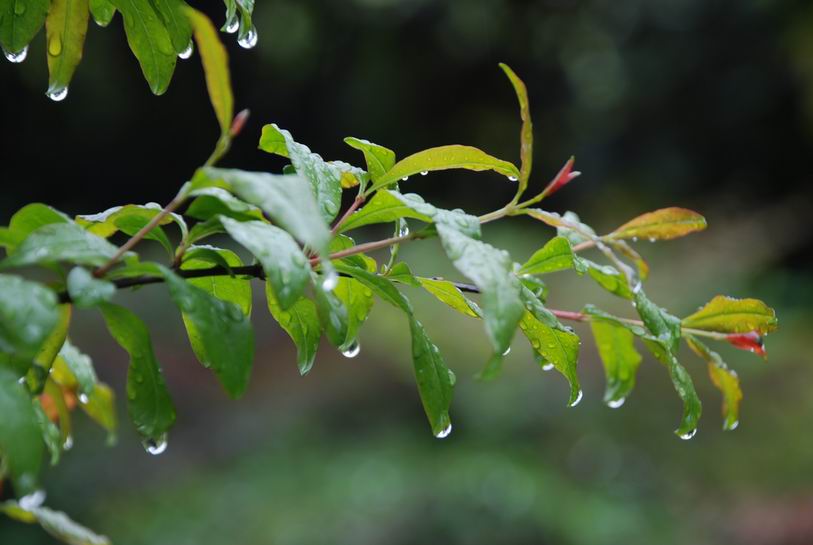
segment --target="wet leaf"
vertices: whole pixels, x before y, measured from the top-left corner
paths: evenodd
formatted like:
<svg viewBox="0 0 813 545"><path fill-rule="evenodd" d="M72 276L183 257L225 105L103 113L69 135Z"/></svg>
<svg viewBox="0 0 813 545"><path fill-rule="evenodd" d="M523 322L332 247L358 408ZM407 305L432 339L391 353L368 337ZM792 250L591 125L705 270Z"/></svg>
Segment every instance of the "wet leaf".
<svg viewBox="0 0 813 545"><path fill-rule="evenodd" d="M168 32L176 54L180 54L186 51L192 40L192 23L193 16L187 12L191 9L183 0L151 0L154 7L164 26Z"/></svg>
<svg viewBox="0 0 813 545"><path fill-rule="evenodd" d="M440 301L457 311L465 315L473 317L479 317L479 307L471 301L451 282L445 280L417 277L418 283L428 292L434 296Z"/></svg>
<svg viewBox="0 0 813 545"><path fill-rule="evenodd" d="M608 265L601 265L592 261L576 256L575 260L581 267L585 267L588 275L607 291L622 298L630 300L634 299L634 294L629 285L627 277L612 266Z"/></svg>
<svg viewBox="0 0 813 545"><path fill-rule="evenodd" d="M362 139L347 136L344 140L349 146L362 152L364 155L368 170L374 183L393 167L396 161L396 156L394 152L387 148Z"/></svg>
<svg viewBox="0 0 813 545"><path fill-rule="evenodd" d="M410 321L410 327L412 338L412 353L415 375L421 400L434 435L444 437L450 430L451 424L449 413L452 397L453 382L451 373L438 349L428 336L422 324L411 316Z"/></svg>
<svg viewBox="0 0 813 545"><path fill-rule="evenodd" d="M707 226L705 218L696 212L684 208L670 207L643 214L633 219L621 226L604 238L611 239L633 239L668 240L681 237L694 232L704 230Z"/></svg>
<svg viewBox="0 0 813 545"><path fill-rule="evenodd" d="M38 419L32 404L32 400L24 386L18 383L17 375L9 369L0 364L0 412L3 416L0 420L0 452L7 475L11 478L17 495L22 496L32 493L37 489L38 478L43 462L45 448Z"/></svg>
<svg viewBox="0 0 813 545"><path fill-rule="evenodd" d="M599 355L603 364L607 383L605 392L604 401L611 405L619 406L631 392L635 386L636 374L642 359L634 344L635 335L629 328L614 322L597 319L592 319L591 327Z"/></svg>
<svg viewBox="0 0 813 545"><path fill-rule="evenodd" d="M525 311L519 324L521 330L530 342L535 352L539 354L545 362L549 363L568 380L570 387L570 394L568 404L572 406L579 402L582 394L576 369L579 351L579 337L569 331L552 327L538 318L529 311Z"/></svg>
<svg viewBox="0 0 813 545"><path fill-rule="evenodd" d="M690 439L696 433L698 422L702 412L702 405L697 395L691 378L687 371L678 361L668 343L652 337L644 337L644 343L658 360L666 366L675 389L683 402L683 413L680 424L675 433L683 439Z"/></svg>
<svg viewBox="0 0 813 545"><path fill-rule="evenodd" d="M71 220L64 214L46 205L39 203L32 203L22 208L13 215L3 238L6 241L2 243L7 249L9 254L13 253L14 249L32 232L45 225L56 223L69 223Z"/></svg>
<svg viewBox="0 0 813 545"><path fill-rule="evenodd" d="M264 220L262 212L255 206L238 199L226 190L216 187L211 187L192 191L189 196L194 199L184 214L198 220L205 221L220 215L224 215L240 221L257 220Z"/></svg>
<svg viewBox="0 0 813 545"><path fill-rule="evenodd" d="M347 336L343 345L350 346L357 341L359 331L361 327L367 319L374 303L373 293L371 289L354 278L341 277L337 286L334 290L335 294L347 310L348 321Z"/></svg>
<svg viewBox="0 0 813 545"><path fill-rule="evenodd" d="M117 248L104 239L93 234L74 223L46 225L37 229L26 237L14 253L0 263L0 268L17 267L52 263L63 261L90 266L101 266L116 254Z"/></svg>
<svg viewBox="0 0 813 545"><path fill-rule="evenodd" d="M520 137L521 144L520 148L521 164L520 174L518 178L519 187L518 190L518 195L522 195L527 187L532 168L533 154L533 129L528 98L527 89L524 83L508 65L500 62L500 66L509 79L516 93L520 109L520 115L522 122Z"/></svg>
<svg viewBox="0 0 813 545"><path fill-rule="evenodd" d="M77 66L81 60L88 26L89 12L88 0L52 0L46 21L47 49L47 56L49 72L49 86L47 94L51 97L58 97L61 93L66 92Z"/></svg>
<svg viewBox="0 0 813 545"><path fill-rule="evenodd" d="M80 308L90 308L100 303L109 301L116 292L116 287L113 283L95 278L89 271L81 267L74 267L67 276L67 290L73 304Z"/></svg>
<svg viewBox="0 0 813 545"><path fill-rule="evenodd" d="M639 290L634 295L635 307L645 326L672 354L677 355L681 336L681 322L680 320L652 302L646 295L643 290Z"/></svg>
<svg viewBox="0 0 813 545"><path fill-rule="evenodd" d="M549 241L539 250L533 254L520 270L518 274L545 274L575 267L584 271L582 260L578 260L572 250L571 244L566 238L557 236Z"/></svg>
<svg viewBox="0 0 813 545"><path fill-rule="evenodd" d="M108 26L115 14L116 10L111 1L112 0L89 0L90 11L96 24L102 27Z"/></svg>
<svg viewBox="0 0 813 545"><path fill-rule="evenodd" d="M297 349L297 361L300 372L303 375L309 372L313 365L321 336L322 330L315 302L303 296L286 310L282 309L275 298L273 291L266 285L266 294L268 307L271 314L293 341Z"/></svg>
<svg viewBox="0 0 813 545"><path fill-rule="evenodd" d="M371 290L383 300L410 315L412 314L412 309L411 305L407 299L389 279L363 269L342 264L336 263L336 269L341 273L350 276L358 281Z"/></svg>
<svg viewBox="0 0 813 545"><path fill-rule="evenodd" d="M321 288L321 281L314 281L314 291L317 313L322 329L325 333L330 343L341 350L347 349L348 315L347 310L335 294L331 291L326 291Z"/></svg>
<svg viewBox="0 0 813 545"><path fill-rule="evenodd" d="M18 54L25 49L40 30L45 22L49 6L49 0L0 0L0 43L4 51L13 54Z"/></svg>
<svg viewBox="0 0 813 545"><path fill-rule="evenodd" d="M31 523L38 522L45 531L55 538L68 545L111 545L107 537L98 535L70 519L65 513L40 506L25 509L13 502L0 503L0 510L8 513L12 510L16 513L9 515L23 522ZM23 512L25 515L20 516Z"/></svg>
<svg viewBox="0 0 813 545"><path fill-rule="evenodd" d="M68 304L61 304L58 308L59 318L56 325L48 335L34 359L34 364L27 374L27 383L31 391L37 393L41 392L55 360L58 354L65 343L72 316L72 306Z"/></svg>
<svg viewBox="0 0 813 545"><path fill-rule="evenodd" d="M682 320L684 327L724 333L746 333L754 331L764 334L774 331L778 324L774 310L758 299L737 299L730 297L718 295L696 312Z"/></svg>
<svg viewBox="0 0 813 545"><path fill-rule="evenodd" d="M18 376L22 376L27 370L47 339L59 322L59 314L56 296L54 292L37 283L31 282L16 276L0 274L0 355L5 354L20 372Z"/></svg>
<svg viewBox="0 0 813 545"><path fill-rule="evenodd" d="M687 336L686 341L690 348L702 359L707 362L709 374L713 384L723 395L722 414L724 420L723 430L735 430L739 423L739 408L743 395L741 390L737 373L725 364L719 354L711 350L694 336Z"/></svg>

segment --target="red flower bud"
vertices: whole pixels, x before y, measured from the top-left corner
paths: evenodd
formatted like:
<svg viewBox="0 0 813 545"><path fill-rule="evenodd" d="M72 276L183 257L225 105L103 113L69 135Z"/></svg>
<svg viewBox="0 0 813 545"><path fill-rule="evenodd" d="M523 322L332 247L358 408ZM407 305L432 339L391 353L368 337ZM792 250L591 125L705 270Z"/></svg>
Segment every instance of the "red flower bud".
<svg viewBox="0 0 813 545"><path fill-rule="evenodd" d="M730 334L725 337L727 341L738 349L747 350L763 357L767 356L763 337L756 331L752 331L744 334Z"/></svg>
<svg viewBox="0 0 813 545"><path fill-rule="evenodd" d="M235 116L229 131L230 137L236 137L242 130L249 117L250 112L248 109L244 109Z"/></svg>
<svg viewBox="0 0 813 545"><path fill-rule="evenodd" d="M543 193L546 197L558 191L562 187L580 175L582 172L574 171L572 169L575 161L575 157L571 157L545 189Z"/></svg>

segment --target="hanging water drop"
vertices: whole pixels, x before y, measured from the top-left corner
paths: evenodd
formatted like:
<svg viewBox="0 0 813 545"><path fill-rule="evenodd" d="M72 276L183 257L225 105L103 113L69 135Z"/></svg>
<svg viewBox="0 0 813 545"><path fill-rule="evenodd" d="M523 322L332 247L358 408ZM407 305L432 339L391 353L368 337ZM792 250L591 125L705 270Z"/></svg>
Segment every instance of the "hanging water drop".
<svg viewBox="0 0 813 545"><path fill-rule="evenodd" d="M436 438L441 439L445 438L449 436L452 430L452 424L450 423L447 427L436 434L435 435Z"/></svg>
<svg viewBox="0 0 813 545"><path fill-rule="evenodd" d="M409 227L406 222L402 220L399 227L398 236L401 237L405 237L409 235L410 231Z"/></svg>
<svg viewBox="0 0 813 545"><path fill-rule="evenodd" d="M323 291L327 292L331 292L337 287L339 279L339 274L333 269L329 269L324 275L321 286Z"/></svg>
<svg viewBox="0 0 813 545"><path fill-rule="evenodd" d="M359 355L361 349L360 344L356 339L344 350L342 350L342 355L347 358L354 358Z"/></svg>
<svg viewBox="0 0 813 545"><path fill-rule="evenodd" d="M239 20L236 15L232 15L226 23L225 28L226 32L232 34L238 31L239 27Z"/></svg>
<svg viewBox="0 0 813 545"><path fill-rule="evenodd" d="M81 404L85 405L89 403L89 398L87 394L81 393L79 396L79 400Z"/></svg>
<svg viewBox="0 0 813 545"><path fill-rule="evenodd" d="M187 46L183 51L178 54L178 57L183 60L189 59L192 55L194 51L194 45L192 40L190 40Z"/></svg>
<svg viewBox="0 0 813 545"><path fill-rule="evenodd" d="M575 399L571 402L568 403L568 407L574 407L579 404L583 397L583 391L580 389L577 394Z"/></svg>
<svg viewBox="0 0 813 545"><path fill-rule="evenodd" d="M623 397L616 399L612 400L608 400L606 403L609 408L615 409L619 408L624 405L625 401L625 397Z"/></svg>
<svg viewBox="0 0 813 545"><path fill-rule="evenodd" d="M508 176L508 180L512 182L516 182L518 179L517 177L513 176Z"/></svg>
<svg viewBox="0 0 813 545"><path fill-rule="evenodd" d="M405 176L400 179L403 181L407 181L409 177L407 176Z"/></svg>
<svg viewBox="0 0 813 545"><path fill-rule="evenodd" d="M64 443L63 444L63 450L67 451L72 449L74 444L74 441L72 436L68 435L65 439Z"/></svg>
<svg viewBox="0 0 813 545"><path fill-rule="evenodd" d="M732 431L736 429L739 425L739 421L737 420L734 421L730 423L726 420L723 427L724 431Z"/></svg>
<svg viewBox="0 0 813 545"><path fill-rule="evenodd" d="M426 171L421 171L420 174L421 176L425 176L428 175L428 171L424 170Z"/></svg>
<svg viewBox="0 0 813 545"><path fill-rule="evenodd" d="M679 434L680 439L685 440L689 440L693 438L696 435L697 429L695 428L683 434Z"/></svg>
<svg viewBox="0 0 813 545"><path fill-rule="evenodd" d="M68 87L58 87L56 88L49 88L46 94L50 99L56 102L62 101L67 97L68 93Z"/></svg>
<svg viewBox="0 0 813 545"><path fill-rule="evenodd" d="M546 363L542 366L542 370L547 372L553 370L555 366L551 363Z"/></svg>
<svg viewBox="0 0 813 545"><path fill-rule="evenodd" d="M252 26L246 34L238 38L238 44L242 47L246 49L250 49L256 46L258 39L258 35L255 27Z"/></svg>
<svg viewBox="0 0 813 545"><path fill-rule="evenodd" d="M142 444L147 452L152 455L160 455L167 449L168 443L166 434L163 434L157 438L153 439L152 438L144 440Z"/></svg>
<svg viewBox="0 0 813 545"><path fill-rule="evenodd" d="M11 52L3 49L4 57L10 62L15 63L19 63L23 62L26 58L28 53L28 46L26 46L18 52Z"/></svg>
<svg viewBox="0 0 813 545"><path fill-rule="evenodd" d="M511 348L510 346L506 348L506 349L502 354L502 356L506 356L510 354L511 350Z"/></svg>
<svg viewBox="0 0 813 545"><path fill-rule="evenodd" d="M46 499L46 494L44 490L39 489L19 499L18 503L21 508L27 511L33 509L40 507Z"/></svg>

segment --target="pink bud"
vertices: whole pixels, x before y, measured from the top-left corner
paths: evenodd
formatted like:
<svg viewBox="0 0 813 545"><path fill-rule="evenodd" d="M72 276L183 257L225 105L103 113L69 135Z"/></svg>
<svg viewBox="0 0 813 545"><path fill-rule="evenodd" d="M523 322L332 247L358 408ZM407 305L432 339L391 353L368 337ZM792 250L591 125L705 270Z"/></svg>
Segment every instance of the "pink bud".
<svg viewBox="0 0 813 545"><path fill-rule="evenodd" d="M242 130L249 117L250 113L249 109L244 109L235 116L229 131L230 137L236 137Z"/></svg>
<svg viewBox="0 0 813 545"><path fill-rule="evenodd" d="M572 170L575 161L575 157L571 157L545 189L543 193L545 196L549 196L557 191L562 187L580 175L581 172Z"/></svg>

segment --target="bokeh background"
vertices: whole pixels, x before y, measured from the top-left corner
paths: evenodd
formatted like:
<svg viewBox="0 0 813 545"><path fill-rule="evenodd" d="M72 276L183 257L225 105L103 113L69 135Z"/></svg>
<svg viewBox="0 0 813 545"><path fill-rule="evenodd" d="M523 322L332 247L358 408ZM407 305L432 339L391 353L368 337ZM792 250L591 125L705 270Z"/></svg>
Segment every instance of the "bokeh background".
<svg viewBox="0 0 813 545"><path fill-rule="evenodd" d="M254 115L224 165L277 172L284 163L255 149L262 123L276 122L326 157L361 162L340 140L351 134L389 146L402 157L425 147L450 143L473 144L506 159L517 160L519 121L513 92L496 64L510 63L529 86L536 131L534 188L542 187L572 153L583 176L547 202L552 211L573 210L602 232L639 213L672 204L697 209L709 218L709 230L681 241L640 247L654 268L647 293L678 315L685 315L717 293L760 297L779 310L781 329L768 340L769 362L722 346L723 357L739 372L745 395L739 430L722 433L718 393L711 387L703 364L687 353L684 358L705 403L700 432L689 442L672 435L681 407L662 368L649 358L642 365L636 392L620 410L602 404L603 372L586 328L579 367L586 396L576 408L566 408L567 387L561 376L540 371L519 336L500 379L486 384L472 378L489 355L480 324L412 292L420 316L459 377L453 409L454 432L442 442L430 434L413 385L406 321L380 301L363 333L361 356L348 361L324 345L309 377L298 377L292 345L266 313L259 288L254 312L259 344L253 382L245 400L232 403L191 356L179 318L167 310L162 286L121 297L147 320L180 415L166 452L157 458L144 453L121 408L122 428L117 446L106 449L102 432L77 417L76 446L47 477L49 502L122 545L515 543L520 544L813 544L813 374L809 326L813 304L810 161L813 144L813 5L806 1L610 0L579 1L421 0L260 0L255 11L260 44L247 52L226 34L238 107L249 107ZM64 103L47 100L44 37L39 36L23 66L0 62L2 189L0 224L25 203L42 200L71 214L96 212L121 203L167 202L211 149L218 131L206 96L198 57L180 63L167 95L153 98L128 50L118 17L109 29L91 28L83 61ZM500 175L453 172L409 180L408 187L438 205L481 213L501 207L514 190ZM127 356L107 338L98 315L85 311L72 330L73 340L93 356L100 376L122 392ZM552 235L543 225L517 219L487 226L485 236L521 262ZM563 273L551 278L551 306L577 310L587 301L628 313L587 281ZM459 278L433 240L402 248L418 273ZM0 544L52 544L41 530L0 518ZM220 2L199 2L219 24L224 20Z"/></svg>

